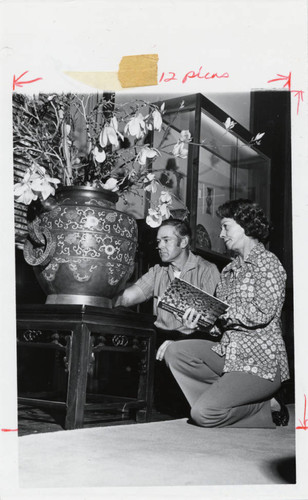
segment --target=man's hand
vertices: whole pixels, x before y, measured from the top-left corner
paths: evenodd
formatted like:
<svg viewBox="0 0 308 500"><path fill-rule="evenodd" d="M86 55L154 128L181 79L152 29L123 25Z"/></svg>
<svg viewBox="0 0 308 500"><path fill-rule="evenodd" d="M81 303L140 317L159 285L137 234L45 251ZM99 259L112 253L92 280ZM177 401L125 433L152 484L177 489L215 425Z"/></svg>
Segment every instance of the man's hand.
<svg viewBox="0 0 308 500"><path fill-rule="evenodd" d="M169 344L173 343L175 341L167 340L159 347L159 348L156 355L156 359L160 361L162 361L164 358L165 352Z"/></svg>
<svg viewBox="0 0 308 500"><path fill-rule="evenodd" d="M133 284L120 293L119 296L114 299L113 300L113 307L130 307L136 305L145 301L146 299L141 289L138 285Z"/></svg>
<svg viewBox="0 0 308 500"><path fill-rule="evenodd" d="M199 313L193 308L188 308L185 312L182 318L182 322L186 328L194 329L198 329L198 322L201 316L201 313Z"/></svg>

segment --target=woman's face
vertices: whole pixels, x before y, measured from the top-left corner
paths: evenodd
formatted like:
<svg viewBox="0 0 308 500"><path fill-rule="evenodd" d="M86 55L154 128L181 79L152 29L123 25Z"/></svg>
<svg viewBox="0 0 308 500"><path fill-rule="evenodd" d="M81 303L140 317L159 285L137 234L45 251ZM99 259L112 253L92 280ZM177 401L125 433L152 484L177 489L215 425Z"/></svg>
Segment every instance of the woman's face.
<svg viewBox="0 0 308 500"><path fill-rule="evenodd" d="M246 237L244 229L232 218L223 218L221 221L221 227L220 238L223 239L227 249L237 252L241 252L244 248Z"/></svg>

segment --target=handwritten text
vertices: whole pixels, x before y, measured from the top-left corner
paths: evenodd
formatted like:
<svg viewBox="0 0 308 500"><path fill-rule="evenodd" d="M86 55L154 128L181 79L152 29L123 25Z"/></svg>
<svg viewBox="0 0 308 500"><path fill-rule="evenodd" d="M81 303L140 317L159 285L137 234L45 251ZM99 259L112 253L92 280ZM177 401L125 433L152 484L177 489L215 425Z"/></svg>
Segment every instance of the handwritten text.
<svg viewBox="0 0 308 500"><path fill-rule="evenodd" d="M178 77L176 73L171 71L162 73L158 83L164 82L166 83L172 81L180 81L184 84L190 79L196 79L194 78L205 80L211 80L216 78L218 79L225 78L229 78L229 73L225 72L222 74L206 72L201 65L198 71L191 70L182 75Z"/></svg>

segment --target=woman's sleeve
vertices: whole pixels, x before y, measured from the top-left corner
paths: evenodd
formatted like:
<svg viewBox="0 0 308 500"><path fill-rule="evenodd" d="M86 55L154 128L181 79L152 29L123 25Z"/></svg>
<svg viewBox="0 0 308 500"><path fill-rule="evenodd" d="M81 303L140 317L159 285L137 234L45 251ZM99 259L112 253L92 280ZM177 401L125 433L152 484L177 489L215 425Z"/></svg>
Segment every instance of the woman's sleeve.
<svg viewBox="0 0 308 500"><path fill-rule="evenodd" d="M278 259L270 255L261 263L255 267L255 272L251 274L240 282L233 300L227 312L219 318L223 327L233 328L237 325L242 325L248 328L254 328L268 324L275 316L280 315L281 309L284 301L285 291L286 274Z"/></svg>

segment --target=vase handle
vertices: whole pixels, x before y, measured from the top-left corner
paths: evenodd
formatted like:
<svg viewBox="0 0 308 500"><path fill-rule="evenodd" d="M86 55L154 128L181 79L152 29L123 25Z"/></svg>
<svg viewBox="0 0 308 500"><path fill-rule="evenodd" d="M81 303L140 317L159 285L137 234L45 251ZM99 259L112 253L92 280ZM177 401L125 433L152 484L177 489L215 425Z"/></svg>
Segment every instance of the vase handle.
<svg viewBox="0 0 308 500"><path fill-rule="evenodd" d="M32 241L30 239L26 240L23 251L25 261L32 266L45 266L49 263L52 258L56 248L56 243L53 239L50 231L46 228L42 229L39 225L39 221L37 219L28 224L29 234ZM45 247L42 252L42 247ZM32 240L34 243L33 245Z"/></svg>
<svg viewBox="0 0 308 500"><path fill-rule="evenodd" d="M39 218L35 218L32 222L28 222L28 233L30 237L31 240L35 243L39 245L43 245L45 244L45 240L42 229L40 226L40 220Z"/></svg>

